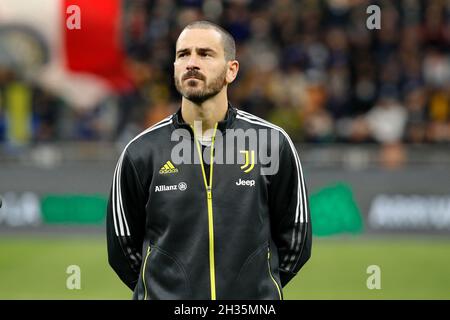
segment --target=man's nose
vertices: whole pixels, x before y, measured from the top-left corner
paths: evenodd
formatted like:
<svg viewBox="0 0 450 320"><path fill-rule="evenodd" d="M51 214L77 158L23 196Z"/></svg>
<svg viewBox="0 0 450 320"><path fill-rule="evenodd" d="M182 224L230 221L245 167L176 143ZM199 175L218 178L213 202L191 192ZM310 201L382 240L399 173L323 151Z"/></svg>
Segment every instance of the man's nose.
<svg viewBox="0 0 450 320"><path fill-rule="evenodd" d="M193 54L191 55L190 55L186 68L189 70L195 69L199 69L198 59L197 55Z"/></svg>

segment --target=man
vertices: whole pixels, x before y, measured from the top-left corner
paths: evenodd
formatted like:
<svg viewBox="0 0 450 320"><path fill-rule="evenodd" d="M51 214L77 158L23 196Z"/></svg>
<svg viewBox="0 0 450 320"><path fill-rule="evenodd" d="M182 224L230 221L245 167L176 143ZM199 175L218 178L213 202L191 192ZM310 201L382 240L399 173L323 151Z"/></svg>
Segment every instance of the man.
<svg viewBox="0 0 450 320"><path fill-rule="evenodd" d="M299 158L290 139L283 130L257 117L232 107L227 100L227 87L237 76L239 64L235 59L235 43L230 34L218 26L207 21L197 21L185 27L177 40L174 73L176 87L182 96L181 108L177 112L141 133L126 146L116 166L107 212L107 231L109 262L123 282L134 291L134 299L283 299L282 289L295 275L309 258L311 250L311 227L306 190ZM268 130L277 134L272 142L259 138L257 146L249 142L236 146L225 143L227 156L231 153L240 156L240 163L218 161L218 141L237 133L238 141L249 129L259 133ZM276 168L265 172L256 147L274 155L276 159L267 167ZM198 156L192 163L179 161L176 157L180 144L190 155Z"/></svg>

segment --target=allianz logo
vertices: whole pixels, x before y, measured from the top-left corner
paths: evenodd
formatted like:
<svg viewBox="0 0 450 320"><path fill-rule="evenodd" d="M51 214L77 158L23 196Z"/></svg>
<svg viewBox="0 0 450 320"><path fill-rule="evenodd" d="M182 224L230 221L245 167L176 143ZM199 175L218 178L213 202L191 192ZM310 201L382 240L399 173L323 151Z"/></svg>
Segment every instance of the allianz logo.
<svg viewBox="0 0 450 320"><path fill-rule="evenodd" d="M248 186L252 187L255 186L255 180L248 180L238 179L240 180L236 182L237 187L238 186Z"/></svg>
<svg viewBox="0 0 450 320"><path fill-rule="evenodd" d="M161 185L155 186L155 192L172 191L178 190L183 191L184 191L187 189L187 185L185 182L181 182L177 184L179 185Z"/></svg>

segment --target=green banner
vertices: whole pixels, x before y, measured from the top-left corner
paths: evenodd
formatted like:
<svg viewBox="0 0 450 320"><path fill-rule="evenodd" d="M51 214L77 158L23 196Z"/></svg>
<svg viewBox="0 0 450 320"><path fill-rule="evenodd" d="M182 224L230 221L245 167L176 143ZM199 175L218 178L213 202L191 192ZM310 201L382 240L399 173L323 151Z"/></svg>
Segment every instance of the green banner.
<svg viewBox="0 0 450 320"><path fill-rule="evenodd" d="M353 194L351 188L347 185L339 182L338 184L324 188L311 195L309 199L313 232L313 236L326 236L345 233L360 234L363 230L363 223L361 214L353 198ZM107 203L107 198L103 195L66 194L62 195L51 194L44 196L41 200L41 204L42 222L49 224L87 224L95 225L104 223Z"/></svg>
<svg viewBox="0 0 450 320"><path fill-rule="evenodd" d="M314 236L325 236L344 233L360 234L363 230L363 223L361 214L353 198L353 194L351 189L348 185L341 183L336 184L336 185L324 188L310 196L310 208L313 232Z"/></svg>
<svg viewBox="0 0 450 320"><path fill-rule="evenodd" d="M53 224L102 224L105 219L107 200L105 196L101 195L66 195L47 195L42 198L41 205L42 219L44 223Z"/></svg>

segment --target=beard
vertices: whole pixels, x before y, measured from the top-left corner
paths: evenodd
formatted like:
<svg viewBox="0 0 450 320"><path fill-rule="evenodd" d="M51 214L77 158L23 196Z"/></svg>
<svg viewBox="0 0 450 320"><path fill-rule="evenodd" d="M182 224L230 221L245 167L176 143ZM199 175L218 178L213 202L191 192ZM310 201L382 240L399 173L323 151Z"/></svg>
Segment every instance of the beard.
<svg viewBox="0 0 450 320"><path fill-rule="evenodd" d="M196 104L200 104L209 99L217 95L223 88L226 84L226 66L221 73L217 77L213 79L208 83L205 76L196 70L194 69L187 72L182 76L181 81L178 77L174 77L175 79L175 85L177 90L183 97L192 102ZM200 80L204 83L202 89L201 87ZM192 77L198 80L190 79ZM183 81L189 79L188 81Z"/></svg>

